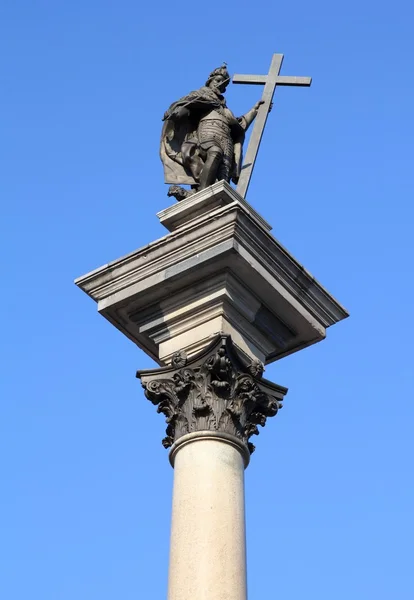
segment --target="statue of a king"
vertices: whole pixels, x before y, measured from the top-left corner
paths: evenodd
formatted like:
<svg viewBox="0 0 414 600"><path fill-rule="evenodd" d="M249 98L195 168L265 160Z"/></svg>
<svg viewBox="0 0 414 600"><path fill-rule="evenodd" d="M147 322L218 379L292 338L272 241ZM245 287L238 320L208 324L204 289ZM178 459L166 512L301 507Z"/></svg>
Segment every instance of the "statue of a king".
<svg viewBox="0 0 414 600"><path fill-rule="evenodd" d="M161 142L160 154L164 167L165 183L173 184L170 188L169 194L181 200L192 192L182 189L178 184L189 184L193 192L202 190L220 180L237 183L242 165L242 148L246 130L253 121L263 101L258 101L253 108L242 117L236 118L232 112L226 105L226 101L223 95L230 80L226 65L212 71L204 86L173 103L164 115Z"/></svg>

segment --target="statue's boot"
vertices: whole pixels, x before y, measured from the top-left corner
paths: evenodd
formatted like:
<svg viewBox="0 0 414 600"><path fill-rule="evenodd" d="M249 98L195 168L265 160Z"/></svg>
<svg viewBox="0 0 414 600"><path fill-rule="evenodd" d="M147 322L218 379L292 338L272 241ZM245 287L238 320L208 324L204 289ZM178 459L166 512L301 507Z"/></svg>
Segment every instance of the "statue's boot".
<svg viewBox="0 0 414 600"><path fill-rule="evenodd" d="M213 184L216 180L217 173L223 156L222 150L218 148L211 148L207 153L207 157L202 171L200 177L198 191L206 188Z"/></svg>

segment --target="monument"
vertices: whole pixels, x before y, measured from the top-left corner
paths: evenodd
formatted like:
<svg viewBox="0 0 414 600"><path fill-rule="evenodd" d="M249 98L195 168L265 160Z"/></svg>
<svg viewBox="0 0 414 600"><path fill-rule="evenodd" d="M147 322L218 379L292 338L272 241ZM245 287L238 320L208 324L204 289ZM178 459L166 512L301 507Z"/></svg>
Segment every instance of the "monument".
<svg viewBox="0 0 414 600"><path fill-rule="evenodd" d="M280 76L283 55L274 54L268 75L235 75L232 82L265 86L262 97L244 116L236 117L227 106L223 95L230 80L226 64L212 71L205 85L174 102L164 114L160 153L169 195L180 201L157 214L169 234L76 280L76 284L98 303L98 311L158 364L157 368L137 372L146 396L165 417L167 427L163 442L174 470L168 600L243 600L247 599L244 498L244 472L254 448L251 439L280 408L287 389L262 377L265 365L324 339L328 327L349 316L346 311L270 233L271 227L245 199L276 85L310 86L311 78ZM245 134L250 125L254 125L244 161L242 152Z"/></svg>

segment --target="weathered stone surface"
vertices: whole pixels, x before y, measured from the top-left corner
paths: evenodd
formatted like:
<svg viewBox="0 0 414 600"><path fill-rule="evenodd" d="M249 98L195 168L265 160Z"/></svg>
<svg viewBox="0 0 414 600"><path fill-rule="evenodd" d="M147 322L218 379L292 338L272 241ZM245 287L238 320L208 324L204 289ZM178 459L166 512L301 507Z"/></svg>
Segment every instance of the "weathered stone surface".
<svg viewBox="0 0 414 600"><path fill-rule="evenodd" d="M324 339L326 328L348 316L347 312L269 232L269 227L257 213L226 184L218 183L209 190L217 207L197 215L197 194L174 207L183 208L184 214L174 223L170 221L173 231L168 235L132 253L78 279L75 283L98 303L99 312L161 365L170 363L172 355L179 349L184 349L190 358L209 344L214 336L221 332L231 335L234 343L246 356L268 363ZM205 196L208 190L200 192L207 203Z"/></svg>
<svg viewBox="0 0 414 600"><path fill-rule="evenodd" d="M248 447L251 453L255 447L249 442L250 436L259 434L258 425L264 426L268 417L275 416L282 405L282 401L287 389L262 379L263 365L258 359L246 364L234 348L230 336L220 335L211 345L188 362L184 351L174 353L171 367L136 372L144 388L146 397L165 415L167 424L166 435L162 442L165 448L170 447L184 435L201 431L210 431L228 434L235 437Z"/></svg>
<svg viewBox="0 0 414 600"><path fill-rule="evenodd" d="M180 202L169 207L156 214L162 224L171 232L194 223L199 219L215 209L223 207L233 202L237 202L244 207L251 217L265 230L269 231L273 228L225 181L223 180L218 182L206 189L195 194L191 195Z"/></svg>

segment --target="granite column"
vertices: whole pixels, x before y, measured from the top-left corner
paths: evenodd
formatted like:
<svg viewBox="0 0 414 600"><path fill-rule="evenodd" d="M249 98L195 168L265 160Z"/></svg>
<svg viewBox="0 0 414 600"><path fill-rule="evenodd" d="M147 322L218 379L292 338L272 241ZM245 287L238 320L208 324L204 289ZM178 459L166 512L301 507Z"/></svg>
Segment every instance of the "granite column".
<svg viewBox="0 0 414 600"><path fill-rule="evenodd" d="M166 416L167 428L163 443L166 448L171 447L170 461L175 470L174 475L168 600L247 600L244 489L244 471L255 448L248 439L258 432L258 425L264 426L267 418L275 415L287 390L262 378L263 364L257 360L247 362L234 346L229 336L221 334L204 351L188 361L184 351L175 353L171 366L155 370L138 372L147 397Z"/></svg>

